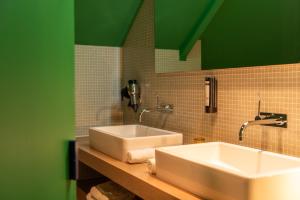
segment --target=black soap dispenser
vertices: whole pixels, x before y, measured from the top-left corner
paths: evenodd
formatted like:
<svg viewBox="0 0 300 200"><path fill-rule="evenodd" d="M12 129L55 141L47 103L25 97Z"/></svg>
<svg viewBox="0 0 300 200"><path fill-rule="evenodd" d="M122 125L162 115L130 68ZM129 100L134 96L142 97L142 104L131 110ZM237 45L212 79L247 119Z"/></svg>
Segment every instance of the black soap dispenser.
<svg viewBox="0 0 300 200"><path fill-rule="evenodd" d="M217 81L215 77L206 77L205 80L205 112L208 113L216 113L217 111Z"/></svg>

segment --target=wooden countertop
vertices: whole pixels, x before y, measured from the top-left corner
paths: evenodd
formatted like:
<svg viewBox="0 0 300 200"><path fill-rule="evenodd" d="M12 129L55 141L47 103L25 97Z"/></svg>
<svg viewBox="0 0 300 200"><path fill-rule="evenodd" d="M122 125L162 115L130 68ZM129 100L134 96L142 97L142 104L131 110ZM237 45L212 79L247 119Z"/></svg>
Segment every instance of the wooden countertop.
<svg viewBox="0 0 300 200"><path fill-rule="evenodd" d="M79 144L78 149L78 160L83 163L127 189L137 195L144 199L149 200L173 200L177 199L186 200L201 200L201 198L187 192L162 181L155 177L155 176L148 173L146 164L128 164L114 159L108 156L89 147L88 144Z"/></svg>

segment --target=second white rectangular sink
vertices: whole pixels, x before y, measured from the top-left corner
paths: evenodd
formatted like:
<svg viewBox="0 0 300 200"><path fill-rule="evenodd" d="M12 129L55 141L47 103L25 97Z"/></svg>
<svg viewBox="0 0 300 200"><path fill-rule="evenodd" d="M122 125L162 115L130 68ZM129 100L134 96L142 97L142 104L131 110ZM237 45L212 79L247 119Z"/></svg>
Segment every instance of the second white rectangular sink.
<svg viewBox="0 0 300 200"><path fill-rule="evenodd" d="M155 128L139 125L121 125L119 126L114 126L98 127L90 128L89 133L90 146L95 149L104 153L116 159L120 160L124 162L127 161L127 155L128 151L133 150L139 149L161 147L166 146L177 145L181 145L183 141L182 134L170 131Z"/></svg>
<svg viewBox="0 0 300 200"><path fill-rule="evenodd" d="M300 159L293 157L259 150L221 142L212 142L203 144L185 145L174 147L164 147L156 149L156 161L157 177L163 180L186 190L202 197L210 199L231 200L281 200L285 199L292 200L300 200Z"/></svg>

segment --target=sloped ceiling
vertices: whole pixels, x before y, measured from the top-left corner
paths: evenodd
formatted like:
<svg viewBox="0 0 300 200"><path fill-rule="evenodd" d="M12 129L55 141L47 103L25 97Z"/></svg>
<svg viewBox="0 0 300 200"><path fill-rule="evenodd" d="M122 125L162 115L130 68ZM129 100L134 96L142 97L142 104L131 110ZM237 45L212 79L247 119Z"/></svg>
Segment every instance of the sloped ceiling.
<svg viewBox="0 0 300 200"><path fill-rule="evenodd" d="M75 43L78 44L88 45L109 46L122 46L125 39L133 21L138 10L143 0L75 0Z"/></svg>
<svg viewBox="0 0 300 200"><path fill-rule="evenodd" d="M183 1L163 0L155 0L155 44L156 48L161 49L172 49L179 50L180 60L186 60L187 56L197 41L201 36L214 17L217 12L223 4L224 0L187 0Z"/></svg>
<svg viewBox="0 0 300 200"><path fill-rule="evenodd" d="M231 0L227 1L221 0L155 0L155 42L156 48L180 50L180 59L184 59L194 42L201 37L202 42L201 44L205 51L202 51L202 67L208 69L212 66L215 68L263 65L290 63L299 62L300 58L299 53L300 45L300 41L299 37L300 29L299 23L300 19L300 0L269 0L265 1L259 0ZM76 44L80 44L106 46L122 46L127 34L143 0L75 0L75 32ZM206 20L205 27L201 26L201 20L207 19L207 15L210 20ZM208 15L208 13L213 13L213 15Z"/></svg>
<svg viewBox="0 0 300 200"><path fill-rule="evenodd" d="M107 46L122 46L133 21L143 1L144 0L75 0L75 38L76 44ZM200 36L198 33L202 23L207 17L213 4L218 1L224 1L222 0L183 0L179 1L171 0L153 0L155 3L155 43L156 48L184 50L184 55L186 55Z"/></svg>
<svg viewBox="0 0 300 200"><path fill-rule="evenodd" d="M163 49L173 49L178 50L184 42L190 35L195 28L202 14L206 12L206 11L209 6L214 0L183 0L179 1L169 0L155 0L155 32L156 48Z"/></svg>

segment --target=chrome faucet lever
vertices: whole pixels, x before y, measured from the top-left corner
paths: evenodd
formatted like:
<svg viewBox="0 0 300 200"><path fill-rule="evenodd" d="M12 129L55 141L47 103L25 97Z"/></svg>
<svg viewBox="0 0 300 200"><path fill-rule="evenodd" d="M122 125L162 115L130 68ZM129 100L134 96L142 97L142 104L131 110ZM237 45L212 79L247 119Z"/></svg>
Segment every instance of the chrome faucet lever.
<svg viewBox="0 0 300 200"><path fill-rule="evenodd" d="M256 115L255 120L260 120L261 118L260 114L261 112L260 113L261 105L261 100L259 95L258 108L257 117Z"/></svg>

